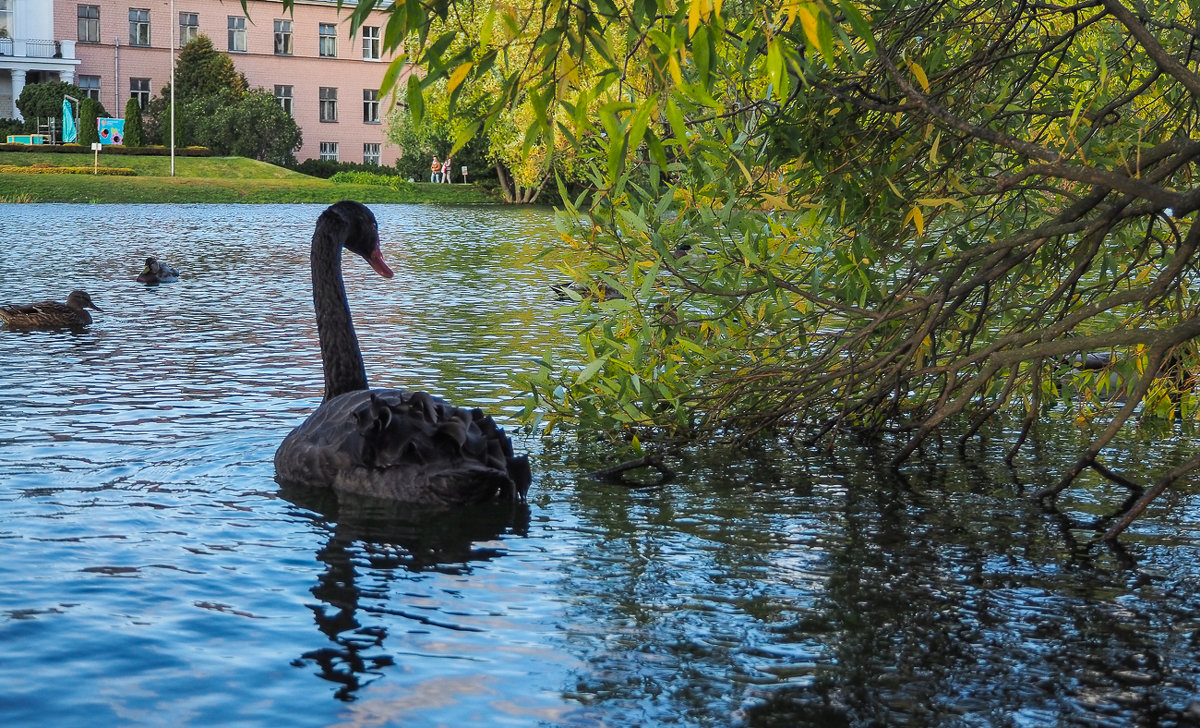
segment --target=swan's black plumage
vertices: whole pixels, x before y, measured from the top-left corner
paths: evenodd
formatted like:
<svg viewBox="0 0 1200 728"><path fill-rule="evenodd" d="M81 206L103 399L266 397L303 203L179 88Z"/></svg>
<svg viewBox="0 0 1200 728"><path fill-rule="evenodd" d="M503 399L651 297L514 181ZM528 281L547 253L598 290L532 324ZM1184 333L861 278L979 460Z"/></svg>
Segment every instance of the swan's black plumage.
<svg viewBox="0 0 1200 728"><path fill-rule="evenodd" d="M366 260L376 272L389 279L392 275L380 252L377 222L368 207L345 200L326 209L319 218L312 241L311 258L313 293L325 379L325 401L307 420L288 435L275 454L276 480L287 485L326 487L345 492L417 503L444 505L475 503L499 498L523 500L531 479L527 456L515 457L508 437L481 409L463 410L425 392L370 390L341 275L341 251L343 247Z"/></svg>

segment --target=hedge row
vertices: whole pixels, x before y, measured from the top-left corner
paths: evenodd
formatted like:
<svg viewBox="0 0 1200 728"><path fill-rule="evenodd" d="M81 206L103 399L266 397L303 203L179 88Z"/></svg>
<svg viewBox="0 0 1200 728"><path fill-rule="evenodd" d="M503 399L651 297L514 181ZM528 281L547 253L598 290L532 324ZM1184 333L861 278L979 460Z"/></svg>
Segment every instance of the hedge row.
<svg viewBox="0 0 1200 728"><path fill-rule="evenodd" d="M91 152L90 148L78 144L38 145L14 144L0 143L0 151L9 152L79 153L84 152ZM161 146L128 147L117 145L104 145L103 154L126 154L150 156L170 156L170 151L169 147ZM205 147L182 147L175 150L176 156L191 157L207 157L212 156L211 150Z"/></svg>
<svg viewBox="0 0 1200 728"><path fill-rule="evenodd" d="M38 165L32 166L0 165L0 174L92 174L122 176L136 176L135 170L127 168L101 167L97 168L89 167L72 167L42 166Z"/></svg>

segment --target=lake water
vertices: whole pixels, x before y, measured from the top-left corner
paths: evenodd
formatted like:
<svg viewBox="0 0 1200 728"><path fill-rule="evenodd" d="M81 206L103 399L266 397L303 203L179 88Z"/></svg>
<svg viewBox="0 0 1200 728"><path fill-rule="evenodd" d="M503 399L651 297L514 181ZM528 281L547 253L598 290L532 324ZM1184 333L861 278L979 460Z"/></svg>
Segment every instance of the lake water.
<svg viewBox="0 0 1200 728"><path fill-rule="evenodd" d="M682 454L668 486L633 490L594 482L585 473L613 462L594 438L546 440L519 432L520 395L512 376L549 348L570 354L571 320L546 286L560 277L536 254L555 239L549 212L495 207L374 206L395 278L388 282L348 256L345 275L372 385L417 388L490 410L532 455L535 474L528 507L497 506L447 514L394 512L280 492L273 480L272 454L283 437L320 401L322 382L307 274L308 241L321 206L146 206L2 205L0 209L0 302L29 302L85 289L104 310L87 330L0 334L0 726L56 726L1143 726L1200 725L1200 499L1187 483L1166 494L1114 549L1098 546L1088 524L1113 512L1124 494L1090 479L1050 513L1029 502L1028 493L1051 482L1081 444L1076 432L1046 428L1017 475L999 466L1000 442L911 468L904 483L876 471L878 458L866 449L829 460L801 453ZM1134 475L1195 448L1195 436L1168 435L1130 443L1115 465ZM149 288L132 280L152 253L182 269L181 282Z"/></svg>

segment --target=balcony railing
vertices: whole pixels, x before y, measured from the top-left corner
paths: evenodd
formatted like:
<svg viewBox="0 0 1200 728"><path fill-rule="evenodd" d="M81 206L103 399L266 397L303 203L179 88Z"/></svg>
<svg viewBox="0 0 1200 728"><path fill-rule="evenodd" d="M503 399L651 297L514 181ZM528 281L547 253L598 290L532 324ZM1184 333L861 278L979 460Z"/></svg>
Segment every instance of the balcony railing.
<svg viewBox="0 0 1200 728"><path fill-rule="evenodd" d="M75 40L67 40L60 41L52 40L0 38L0 56L35 58L60 58L75 59Z"/></svg>

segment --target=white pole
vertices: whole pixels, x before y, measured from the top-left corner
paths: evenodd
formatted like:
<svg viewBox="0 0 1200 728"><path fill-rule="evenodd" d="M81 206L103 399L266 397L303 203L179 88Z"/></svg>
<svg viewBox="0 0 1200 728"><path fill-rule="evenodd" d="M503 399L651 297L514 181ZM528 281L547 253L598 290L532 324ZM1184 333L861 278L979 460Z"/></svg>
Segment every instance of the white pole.
<svg viewBox="0 0 1200 728"><path fill-rule="evenodd" d="M170 176L175 177L175 88L174 84L176 35L178 24L174 9L174 0L170 0L170 16L169 21L171 29L170 54L170 107Z"/></svg>

